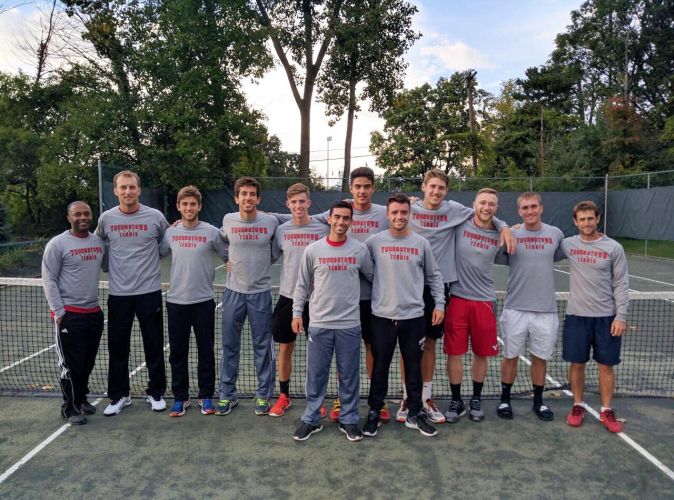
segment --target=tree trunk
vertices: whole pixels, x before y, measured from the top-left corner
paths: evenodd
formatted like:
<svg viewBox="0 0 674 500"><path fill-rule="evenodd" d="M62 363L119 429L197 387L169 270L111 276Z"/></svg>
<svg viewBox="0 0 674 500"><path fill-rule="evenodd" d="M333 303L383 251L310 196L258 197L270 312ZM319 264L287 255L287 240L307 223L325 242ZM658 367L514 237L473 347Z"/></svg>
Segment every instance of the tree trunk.
<svg viewBox="0 0 674 500"><path fill-rule="evenodd" d="M540 115L540 134L539 153L538 172L539 176L543 176L544 166L544 122L543 107L541 104Z"/></svg>
<svg viewBox="0 0 674 500"><path fill-rule="evenodd" d="M468 102L469 112L470 143L472 170L472 175L476 177L478 172L477 145L477 130L474 106L474 85L476 72L469 69L467 77Z"/></svg>
<svg viewBox="0 0 674 500"><path fill-rule="evenodd" d="M300 148L299 171L299 176L308 181L310 177L310 131L311 109L312 100L311 99L311 91L307 99L308 83L305 83L305 97L299 106L301 125Z"/></svg>
<svg viewBox="0 0 674 500"><path fill-rule="evenodd" d="M351 168L351 152L353 128L353 124L355 115L356 99L356 82L353 78L349 83L349 102L347 118L347 125L344 152L344 168L342 178L342 191L348 191L349 185L349 180Z"/></svg>

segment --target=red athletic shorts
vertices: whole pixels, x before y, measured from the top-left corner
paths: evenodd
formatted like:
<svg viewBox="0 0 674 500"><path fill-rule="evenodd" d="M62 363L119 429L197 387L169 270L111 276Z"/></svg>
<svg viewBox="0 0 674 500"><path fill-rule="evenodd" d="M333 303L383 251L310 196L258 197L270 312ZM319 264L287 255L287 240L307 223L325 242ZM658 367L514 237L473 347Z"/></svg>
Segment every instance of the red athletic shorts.
<svg viewBox="0 0 674 500"><path fill-rule="evenodd" d="M497 328L493 302L487 301L474 301L455 296L451 296L446 312L445 319L444 353L448 355L462 355L468 352L468 340L470 336L473 353L484 357L495 356L499 353L497 338Z"/></svg>

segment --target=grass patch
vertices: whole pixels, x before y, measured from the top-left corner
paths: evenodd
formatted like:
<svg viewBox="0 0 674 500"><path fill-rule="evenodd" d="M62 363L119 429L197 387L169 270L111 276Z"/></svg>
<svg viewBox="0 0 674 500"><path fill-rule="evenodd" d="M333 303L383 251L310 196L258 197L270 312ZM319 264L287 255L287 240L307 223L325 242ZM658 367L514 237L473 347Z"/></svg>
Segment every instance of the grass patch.
<svg viewBox="0 0 674 500"><path fill-rule="evenodd" d="M627 254L638 255L647 255L651 257L656 257L674 259L674 241L648 240L647 251L646 253L646 247L645 240L639 240L627 238L616 238L623 246Z"/></svg>

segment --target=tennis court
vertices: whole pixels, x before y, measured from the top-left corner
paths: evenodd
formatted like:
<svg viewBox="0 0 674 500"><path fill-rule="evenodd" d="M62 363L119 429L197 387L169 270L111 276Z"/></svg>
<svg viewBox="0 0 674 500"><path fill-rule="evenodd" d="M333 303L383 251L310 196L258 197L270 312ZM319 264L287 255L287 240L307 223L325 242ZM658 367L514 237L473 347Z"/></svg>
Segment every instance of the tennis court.
<svg viewBox="0 0 674 500"><path fill-rule="evenodd" d="M569 429L563 418L570 404L566 387L566 365L559 356L551 361L546 400L557 414L554 422L542 425L530 409L528 369L524 358L516 387L515 420L506 423L495 416L496 401L486 401L487 420L478 425L466 420L454 425L441 425L437 439L427 439L397 423L388 424L377 438L356 444L347 442L334 423L326 423L324 431L305 443L297 444L290 439L304 404L300 398L285 418L253 418L252 402L246 399L229 417L204 417L193 408L182 420L150 412L140 398L117 418L91 417L87 426L73 429L58 419L58 400L52 397L1 398L0 418L5 422L0 455L0 495L33 497L37 491L60 495L195 497L213 493L224 497L327 496L379 497L442 494L461 496L551 497L586 498L593 495L641 496L644 491L663 497L673 497L674 435L672 428L674 385L674 262L654 259L630 258L630 287L633 291L629 333L624 342L623 362L617 371L617 393L628 395L649 395L661 398L620 398L615 402L619 415L627 420L624 436L609 435L589 414L582 429ZM2 334L0 386L5 394L59 394L53 341L42 291L35 282L21 286L5 281L0 287L0 330ZM139 335L134 335L130 362L132 391L138 397L147 381ZM248 336L244 334L239 388L242 394L252 394L255 386ZM103 394L108 364L105 333L91 384L93 393ZM291 394L303 395L304 338L298 340ZM444 367L444 357L440 352L433 392L441 398L449 392ZM492 397L499 391L499 359L493 359L484 389ZM561 315L568 283L567 266L560 265L557 274ZM389 396L393 406L401 391L397 363L393 363ZM497 289L504 290L507 269L496 267ZM22 464L26 456L59 431L52 440ZM597 395L587 395L592 408L598 409ZM224 283L224 268L217 271L216 283ZM596 392L596 379L588 377L588 389ZM168 280L169 261L163 261L164 281ZM337 392L333 376L328 389L330 396ZM366 394L369 384L364 376L360 393ZM278 266L274 266L274 283L278 284ZM104 283L100 292L103 300L107 292Z"/></svg>

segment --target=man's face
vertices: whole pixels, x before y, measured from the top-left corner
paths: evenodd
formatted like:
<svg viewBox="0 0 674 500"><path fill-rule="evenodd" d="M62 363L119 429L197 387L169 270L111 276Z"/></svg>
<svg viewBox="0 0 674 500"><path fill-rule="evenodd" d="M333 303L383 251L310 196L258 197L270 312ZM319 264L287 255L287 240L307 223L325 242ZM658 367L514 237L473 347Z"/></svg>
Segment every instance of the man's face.
<svg viewBox="0 0 674 500"><path fill-rule="evenodd" d="M356 203L360 205L367 205L371 203L374 187L372 181L366 177L356 177L351 181L350 191Z"/></svg>
<svg viewBox="0 0 674 500"><path fill-rule="evenodd" d="M540 225L543 211L543 206L537 197L523 198L519 203L518 210L519 215L526 226L536 226Z"/></svg>
<svg viewBox="0 0 674 500"><path fill-rule="evenodd" d="M141 191L141 189L135 177L123 175L117 178L114 190L114 195L118 198L120 205L128 207L135 207L139 202L139 198Z"/></svg>
<svg viewBox="0 0 674 500"><path fill-rule="evenodd" d="M438 208L446 196L448 189L447 185L444 180L437 178L431 178L422 184L422 190L424 194L424 200L433 208Z"/></svg>
<svg viewBox="0 0 674 500"><path fill-rule="evenodd" d="M308 197L306 193L299 193L291 196L287 199L286 204L290 211L292 216L296 218L304 218L308 214L308 210L311 205L311 201Z"/></svg>
<svg viewBox="0 0 674 500"><path fill-rule="evenodd" d="M255 211L258 204L259 204L260 200L255 186L241 186L238 195L235 196L235 201L238 205L240 210L245 213L251 213Z"/></svg>
<svg viewBox="0 0 674 500"><path fill-rule="evenodd" d="M181 215L183 221L191 222L196 220L202 207L196 197L188 196L181 199L178 203L177 208Z"/></svg>
<svg viewBox="0 0 674 500"><path fill-rule="evenodd" d="M407 203L390 202L387 208L387 215L390 227L395 230L400 231L406 228L409 221L410 211L410 207Z"/></svg>
<svg viewBox="0 0 674 500"><path fill-rule="evenodd" d="M90 207L85 203L77 203L71 207L68 213L67 218L73 232L84 232L89 230L92 220L92 215Z"/></svg>
<svg viewBox="0 0 674 500"><path fill-rule="evenodd" d="M331 232L335 234L340 236L346 234L351 224L352 217L350 209L338 207L333 209L333 213L328 217L328 222L331 228Z"/></svg>
<svg viewBox="0 0 674 500"><path fill-rule="evenodd" d="M495 194L489 193L481 193L476 198L473 204L473 209L474 207L476 217L483 223L490 223L496 213L498 206L498 198Z"/></svg>
<svg viewBox="0 0 674 500"><path fill-rule="evenodd" d="M581 236L594 236L597 232L600 217L596 215L593 210L584 210L576 212L574 219L574 223L578 229Z"/></svg>

